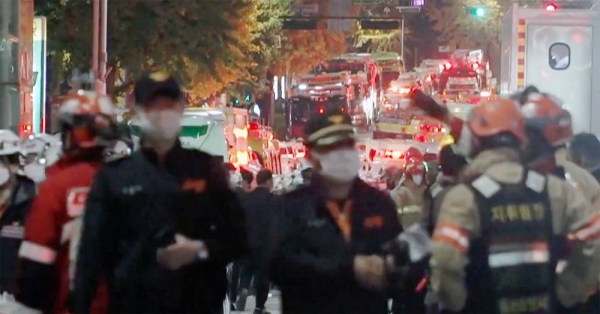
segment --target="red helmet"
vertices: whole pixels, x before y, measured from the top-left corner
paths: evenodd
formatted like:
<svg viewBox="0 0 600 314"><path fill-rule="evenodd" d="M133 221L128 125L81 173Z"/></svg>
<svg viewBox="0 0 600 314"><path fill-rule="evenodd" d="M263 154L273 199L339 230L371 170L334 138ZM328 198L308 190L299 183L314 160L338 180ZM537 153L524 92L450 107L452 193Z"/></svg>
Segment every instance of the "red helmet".
<svg viewBox="0 0 600 314"><path fill-rule="evenodd" d="M414 147L410 147L405 154L405 158L406 162L404 166L404 172L413 175L411 174L419 173L424 174L426 167L425 167L423 155L420 150Z"/></svg>
<svg viewBox="0 0 600 314"><path fill-rule="evenodd" d="M562 102L551 95L538 93L529 93L525 99L524 104L521 108L523 115L526 119L526 125L541 132L548 143L554 146L563 144L570 140L573 136L573 131L571 117L570 113L566 110L562 108Z"/></svg>
<svg viewBox="0 0 600 314"><path fill-rule="evenodd" d="M116 124L114 104L110 98L106 96L100 96L92 92L80 92L67 96L62 103L58 113L58 121L63 137L67 137L69 141L63 141L65 150L71 150L75 148L89 148L110 145L114 139L118 139L118 132Z"/></svg>

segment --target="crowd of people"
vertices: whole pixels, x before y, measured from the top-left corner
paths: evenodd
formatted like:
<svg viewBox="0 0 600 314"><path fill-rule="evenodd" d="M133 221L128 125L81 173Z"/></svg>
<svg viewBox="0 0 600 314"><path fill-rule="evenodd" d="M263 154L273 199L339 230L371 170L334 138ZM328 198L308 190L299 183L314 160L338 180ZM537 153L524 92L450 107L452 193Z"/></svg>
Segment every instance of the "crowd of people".
<svg viewBox="0 0 600 314"><path fill-rule="evenodd" d="M558 99L530 87L515 97L490 100L476 106L466 122L451 116L446 108L418 90L412 95L413 105L451 126L455 144L442 148L436 169L429 169L415 152L406 152L406 167L389 171L387 191L371 186L358 177L361 164L351 117L340 111L314 116L305 127L307 159L312 166L303 171L303 184L284 194L273 194L273 173L264 169L255 174L242 170L238 186L221 159L200 151L184 149L178 139L184 107L180 85L167 73L155 72L140 78L135 85L136 114L141 126L141 149L130 154L114 154L114 144L123 140L110 98L90 93L71 94L60 108L59 116L63 154L38 184L23 174L23 153L17 136L0 141L0 244L0 290L14 295L16 302L28 310L49 313L222 313L227 294L234 308L243 311L249 293L256 294L255 314L266 314L265 304L273 284L281 292L282 313L599 313L600 236L600 141L592 134L573 134L570 116Z"/></svg>

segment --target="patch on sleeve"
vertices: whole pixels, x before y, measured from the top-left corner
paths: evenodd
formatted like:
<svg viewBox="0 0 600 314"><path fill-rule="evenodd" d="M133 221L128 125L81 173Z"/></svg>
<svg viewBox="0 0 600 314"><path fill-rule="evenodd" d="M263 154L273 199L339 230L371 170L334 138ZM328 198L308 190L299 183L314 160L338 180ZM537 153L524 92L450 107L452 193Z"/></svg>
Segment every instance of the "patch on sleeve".
<svg viewBox="0 0 600 314"><path fill-rule="evenodd" d="M90 188L88 187L77 187L69 190L67 196L67 212L70 217L79 217L83 212L87 199Z"/></svg>

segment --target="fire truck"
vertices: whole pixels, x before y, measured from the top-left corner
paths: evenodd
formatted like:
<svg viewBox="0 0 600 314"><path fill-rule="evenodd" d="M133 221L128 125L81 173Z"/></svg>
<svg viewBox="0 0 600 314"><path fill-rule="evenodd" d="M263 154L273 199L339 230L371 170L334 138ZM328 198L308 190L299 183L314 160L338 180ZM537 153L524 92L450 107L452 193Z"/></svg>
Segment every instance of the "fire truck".
<svg viewBox="0 0 600 314"><path fill-rule="evenodd" d="M446 89L449 78L473 78L477 81L477 85L482 89L486 89L488 82L488 73L490 73L489 64L484 57L482 50L471 50L463 49L461 50L457 50L453 52L449 61L440 66L442 70L440 77L440 88L442 91Z"/></svg>
<svg viewBox="0 0 600 314"><path fill-rule="evenodd" d="M355 94L354 86L348 83L351 81L350 72L346 71L341 72L318 74L313 74L300 77L290 91L290 95L286 104L286 117L288 124L287 139L300 138L304 136L304 129L305 125L312 115L321 114L331 110L339 110L345 112L352 113Z"/></svg>
<svg viewBox="0 0 600 314"><path fill-rule="evenodd" d="M349 71L353 76L349 82L355 88L356 94L356 103L360 105L367 120L365 124L371 124L374 118L376 108L379 102L379 98L383 96L381 92L382 88L380 74L380 69L372 55L367 53L351 53L342 55L338 58L326 61L316 68L317 73L334 73L342 71Z"/></svg>

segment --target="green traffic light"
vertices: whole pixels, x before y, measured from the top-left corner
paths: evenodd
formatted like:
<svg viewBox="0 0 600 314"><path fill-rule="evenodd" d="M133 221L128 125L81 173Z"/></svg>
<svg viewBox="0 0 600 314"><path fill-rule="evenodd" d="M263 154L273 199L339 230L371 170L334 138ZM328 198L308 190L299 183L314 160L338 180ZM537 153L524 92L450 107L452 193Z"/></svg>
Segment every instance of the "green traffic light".
<svg viewBox="0 0 600 314"><path fill-rule="evenodd" d="M486 14L486 10L483 8L480 7L475 9L475 15L479 17L484 17Z"/></svg>
<svg viewBox="0 0 600 314"><path fill-rule="evenodd" d="M251 100L251 94L250 96L249 94L245 96L245 100L246 102L250 102Z"/></svg>

